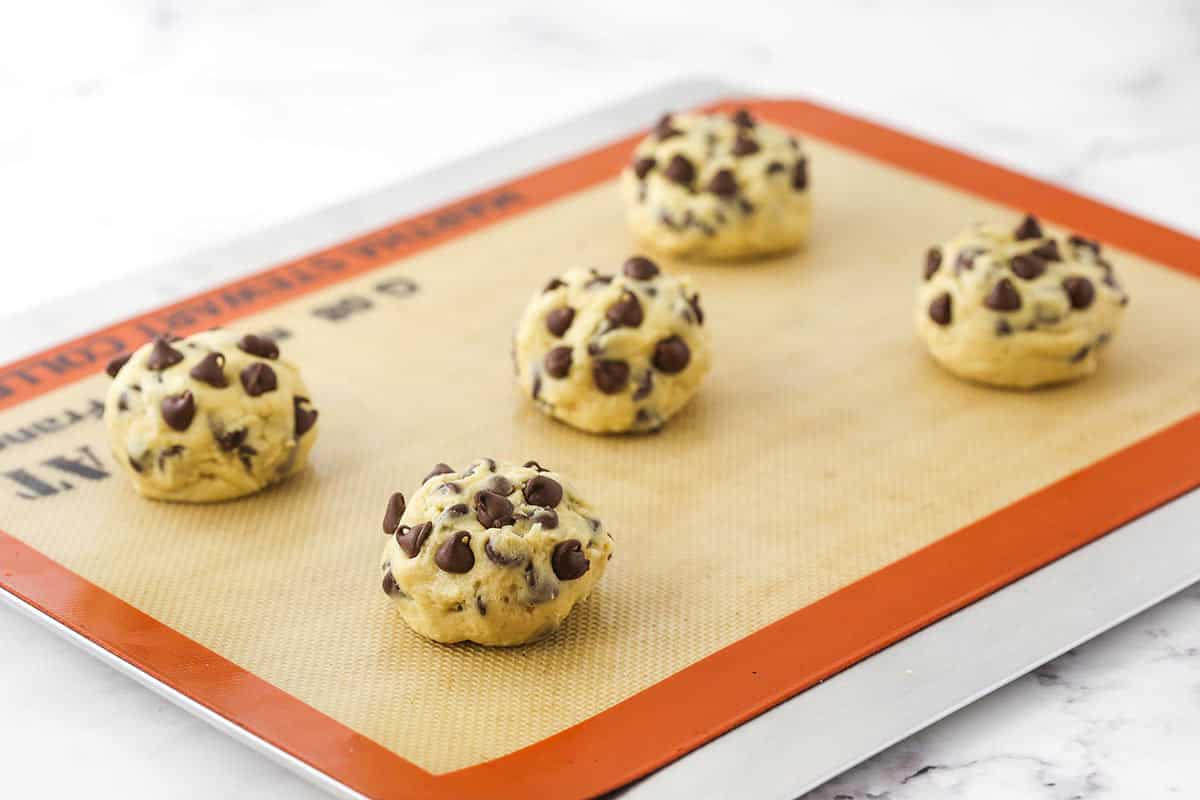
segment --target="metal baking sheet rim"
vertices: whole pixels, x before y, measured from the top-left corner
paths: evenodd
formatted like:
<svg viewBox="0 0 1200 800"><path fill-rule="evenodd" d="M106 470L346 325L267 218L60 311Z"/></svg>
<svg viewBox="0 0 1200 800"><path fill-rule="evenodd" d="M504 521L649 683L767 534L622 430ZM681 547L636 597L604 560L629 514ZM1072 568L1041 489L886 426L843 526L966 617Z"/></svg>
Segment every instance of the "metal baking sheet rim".
<svg viewBox="0 0 1200 800"><path fill-rule="evenodd" d="M1182 589L1200 579L1200 491L1193 491L966 607L803 692L613 795L636 799L666 796L739 797L743 776L752 768L759 786L778 786L777 797L794 797ZM381 226L398 218L578 153L636 129L665 108L688 107L747 92L716 81L699 79L671 83L549 129L234 242L8 318L11 335L0 347L2 362L164 302L164 281L173 297L185 296L258 268L274 264ZM2 589L0 598L111 666L321 788L343 797L363 796L175 690ZM806 722L821 720L822 736L806 736ZM939 668L953 659L957 669L947 674ZM1050 617L1043 612L1052 603L1058 612Z"/></svg>

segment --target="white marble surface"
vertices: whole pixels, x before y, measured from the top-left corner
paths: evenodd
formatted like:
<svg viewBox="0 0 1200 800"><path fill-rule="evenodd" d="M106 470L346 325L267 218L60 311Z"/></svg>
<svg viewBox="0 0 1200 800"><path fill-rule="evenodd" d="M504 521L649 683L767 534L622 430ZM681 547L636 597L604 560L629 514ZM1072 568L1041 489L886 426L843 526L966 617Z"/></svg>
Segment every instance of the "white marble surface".
<svg viewBox="0 0 1200 800"><path fill-rule="evenodd" d="M710 74L768 93L813 97L970 150L1195 233L1200 224L1200 6L1187 2L1009 3L967 11L966 4L861 2L824 5L754 2L399 3L80 2L6 6L0 18L0 262L0 316L303 213L681 75ZM882 754L811 795L818 799L1200 797L1200 592L1195 587ZM319 793L4 607L0 610L0 794L11 796L306 798ZM748 785L747 796L778 796L770 787Z"/></svg>

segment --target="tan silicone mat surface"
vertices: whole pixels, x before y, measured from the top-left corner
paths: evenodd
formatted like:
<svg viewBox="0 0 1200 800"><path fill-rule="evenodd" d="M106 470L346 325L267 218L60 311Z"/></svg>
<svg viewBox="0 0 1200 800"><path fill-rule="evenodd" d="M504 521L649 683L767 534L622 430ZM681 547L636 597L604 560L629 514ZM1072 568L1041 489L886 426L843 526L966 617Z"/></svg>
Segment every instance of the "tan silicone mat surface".
<svg viewBox="0 0 1200 800"><path fill-rule="evenodd" d="M809 138L816 205L813 240L806 253L744 267L686 266L701 288L715 352L713 371L699 398L655 437L598 438L575 432L540 415L513 387L508 338L524 302L551 274L576 265L614 271L630 251L615 183L608 183L239 322L237 328L287 331L283 351L302 366L323 424L310 469L283 487L243 500L203 508L140 500L119 475L97 480L71 476L72 488L32 500L3 495L5 530L122 599L427 770L441 773L495 758L571 726L808 603L1200 409L1200 281L1117 251L1112 255L1134 301L1101 373L1082 384L1029 394L964 385L928 361L911 328L912 299L925 248L979 219L1017 220L1014 212ZM616 539L615 559L599 589L554 637L532 646L508 650L428 644L402 627L379 587L380 519L390 491L409 491L437 460L457 465L482 455L515 460L536 459L570 475L603 514ZM63 453L113 470L95 407L108 383L100 374L0 414L0 434L44 428L38 435L2 439L0 473L34 468Z"/></svg>

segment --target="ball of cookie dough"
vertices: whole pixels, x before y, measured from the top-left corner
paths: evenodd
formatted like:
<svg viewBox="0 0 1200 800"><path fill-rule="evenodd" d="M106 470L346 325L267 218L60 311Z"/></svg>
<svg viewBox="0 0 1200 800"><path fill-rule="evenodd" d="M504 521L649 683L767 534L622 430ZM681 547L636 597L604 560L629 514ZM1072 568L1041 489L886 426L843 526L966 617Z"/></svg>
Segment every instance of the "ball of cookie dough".
<svg viewBox="0 0 1200 800"><path fill-rule="evenodd" d="M296 366L281 357L275 341L251 334L240 336L224 330L212 330L180 339L160 338L109 364L108 373L113 379L107 394L104 414L111 450L141 495L155 499L192 502L220 501L253 493L300 471L315 440L318 416Z"/></svg>
<svg viewBox="0 0 1200 800"><path fill-rule="evenodd" d="M483 645L509 646L536 641L557 629L576 604L588 596L602 576L612 552L612 538L589 505L562 476L532 461L520 466L484 458L459 472L444 464L437 464L408 503L399 491L390 497L382 524L388 539L382 558L384 592L392 597L402 618L417 633L444 644L470 640Z"/></svg>
<svg viewBox="0 0 1200 800"><path fill-rule="evenodd" d="M625 263L619 276L576 268L551 281L531 299L517 327L513 349L518 382L542 411L579 429L596 433L646 432L658 429L694 395L710 367L710 352L699 296L688 281L665 274L650 260L636 255Z"/></svg>
<svg viewBox="0 0 1200 800"><path fill-rule="evenodd" d="M1121 321L1128 298L1098 243L1074 234L1066 238L1047 233L1033 216L1027 216L1014 231L983 224L927 252L915 310L916 328L937 362L961 378L1001 387L1030 388L1074 380L1092 374Z"/></svg>
<svg viewBox="0 0 1200 800"><path fill-rule="evenodd" d="M790 250L802 243L808 232L810 211L808 163L797 138L780 129L756 120L744 108L731 116L682 114L662 116L653 132L636 147L631 163L622 171L621 182L630 230L646 246L663 253L721 259L738 259Z"/></svg>

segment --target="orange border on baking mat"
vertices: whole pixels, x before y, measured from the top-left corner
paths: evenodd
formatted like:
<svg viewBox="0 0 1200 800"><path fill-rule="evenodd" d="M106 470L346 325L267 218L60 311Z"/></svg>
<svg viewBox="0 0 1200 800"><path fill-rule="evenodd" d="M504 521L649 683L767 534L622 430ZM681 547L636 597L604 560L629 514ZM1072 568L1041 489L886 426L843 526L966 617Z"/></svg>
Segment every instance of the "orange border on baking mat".
<svg viewBox="0 0 1200 800"><path fill-rule="evenodd" d="M450 773L433 775L129 605L0 530L0 587L175 690L359 793L380 798L527 797L534 793L563 798L599 794L645 775L784 700L912 633L1200 485L1200 413L1130 446L777 621L567 730L498 759ZM92 374L112 353L133 347L157 331L183 333L252 313L544 204L612 177L629 155L632 137L569 161L318 253L97 332L0 369L0 410ZM746 102L751 110L783 125L1006 205L1022 208L1200 278L1200 241L1016 173L828 109L798 101Z"/></svg>

